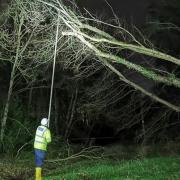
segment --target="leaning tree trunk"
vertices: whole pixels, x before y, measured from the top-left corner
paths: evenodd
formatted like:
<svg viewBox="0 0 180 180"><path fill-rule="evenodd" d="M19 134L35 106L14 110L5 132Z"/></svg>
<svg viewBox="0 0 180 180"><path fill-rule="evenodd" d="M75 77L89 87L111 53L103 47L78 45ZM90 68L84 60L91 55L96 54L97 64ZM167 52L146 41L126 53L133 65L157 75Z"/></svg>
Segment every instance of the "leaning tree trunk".
<svg viewBox="0 0 180 180"><path fill-rule="evenodd" d="M20 50L21 33L21 29L23 24L23 17L21 17L20 22L18 29L17 40L17 44L15 60L13 64L13 67L11 73L9 88L8 93L7 99L4 111L2 120L1 125L1 142L3 142L4 138L5 129L7 121L9 108L10 101L12 93L15 77L16 71L16 69L18 62Z"/></svg>
<svg viewBox="0 0 180 180"><path fill-rule="evenodd" d="M58 116L59 104L57 99L58 99L57 91L55 88L54 93L54 98L55 96L54 101L54 109L55 113L54 117L54 121L56 133L57 137L60 133L59 132L59 127Z"/></svg>
<svg viewBox="0 0 180 180"><path fill-rule="evenodd" d="M141 110L140 108L141 114L141 118L142 132L142 145L145 145L146 143L146 132L144 118L145 118L144 115L143 111L144 109L144 104L142 100L141 101L140 103L142 104L140 106ZM141 96L141 100L143 98L143 96Z"/></svg>
<svg viewBox="0 0 180 180"><path fill-rule="evenodd" d="M76 94L72 96L72 100L73 100L70 106L71 106L70 112L69 116L67 120L68 120L68 122L65 133L65 140L67 140L68 139L72 124L73 124L73 121L75 110L76 105L77 101L78 91L78 87L76 87L75 93Z"/></svg>

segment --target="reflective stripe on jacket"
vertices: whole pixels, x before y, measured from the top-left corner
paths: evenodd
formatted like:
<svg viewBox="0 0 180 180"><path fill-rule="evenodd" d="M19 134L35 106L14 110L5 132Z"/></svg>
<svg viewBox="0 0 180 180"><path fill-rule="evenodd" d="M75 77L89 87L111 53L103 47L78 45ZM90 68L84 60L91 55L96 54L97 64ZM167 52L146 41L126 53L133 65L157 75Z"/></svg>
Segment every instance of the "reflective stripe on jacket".
<svg viewBox="0 0 180 180"><path fill-rule="evenodd" d="M47 144L51 142L51 135L50 131L47 127L43 126L39 126L36 131L35 139L34 144L34 148L37 149L43 150L46 151L47 149Z"/></svg>

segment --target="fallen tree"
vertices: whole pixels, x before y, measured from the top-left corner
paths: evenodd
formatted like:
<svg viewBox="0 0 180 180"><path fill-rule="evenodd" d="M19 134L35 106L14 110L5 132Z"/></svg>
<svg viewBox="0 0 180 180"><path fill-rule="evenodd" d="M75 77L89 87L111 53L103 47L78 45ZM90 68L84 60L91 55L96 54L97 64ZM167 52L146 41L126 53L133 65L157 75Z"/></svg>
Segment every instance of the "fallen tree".
<svg viewBox="0 0 180 180"><path fill-rule="evenodd" d="M122 73L118 71L113 67L111 63L117 63L125 65L128 68L136 71L146 77L155 81L161 82L167 85L172 85L179 88L180 86L180 79L173 74L168 73L163 76L159 74L154 71L141 66L130 62L126 59L111 53L107 50L106 51L101 47L106 43L110 50L112 44L118 48L131 50L131 51L145 55L158 58L164 61L168 61L177 65L180 65L180 60L167 54L161 52L153 49L150 49L144 46L136 40L137 45L131 44L124 42L118 40L113 37L107 33L101 30L84 23L84 21L87 19L81 16L79 17L75 13L63 5L62 1L49 2L38 0L38 1L55 9L60 18L68 28L68 31L62 31L62 35L68 37L72 36L79 39L81 43L85 44L90 50L94 52L99 59L103 63L117 74L120 78L122 80L139 90L143 93L149 96L153 99L161 103L178 112L180 111L180 107L174 105L156 96L155 94L147 92L147 91L138 85L125 78ZM126 33L126 30L121 27L114 27L116 28ZM95 19L90 19L95 22L103 23ZM109 27L114 25L107 24ZM133 35L129 35L132 37L135 39Z"/></svg>
<svg viewBox="0 0 180 180"><path fill-rule="evenodd" d="M159 60L163 62L168 62L179 66L180 60L177 58L159 51L154 48L148 48L137 40L134 36L121 26L117 26L103 22L93 17L89 18L84 17L74 6L65 6L62 1L55 0L45 1L40 0L36 1L24 0L14 0L11 5L9 18L12 18L12 14L17 14L14 18L14 24L18 18L19 19L23 18L23 22L16 24L20 27L19 32L22 36L18 38L12 38L14 42L10 45L6 43L1 45L1 49L9 49L13 54L1 54L0 60L4 61L5 60L9 61L13 64L12 73L12 79L10 82L9 91L6 105L4 110L4 114L1 123L1 140L3 140L8 113L8 108L12 91L15 72L14 70L27 81L27 87L35 81L37 77L44 70L41 70L42 64L44 69L47 69L52 62L54 53L54 47L57 20L60 25L59 31L57 51L58 63L62 64L65 68L73 69L79 72L79 68L83 62L88 61L87 59L91 59L95 63L87 64L86 70L92 68L94 72L96 69L96 62L99 62L117 75L119 79L129 85L158 102L166 106L172 110L178 112L180 111L180 107L159 97L154 93L149 91L131 80L118 68L121 64L123 68L140 74L146 78L165 85L180 88L180 79L175 74L168 72L162 72L158 67L154 68L147 67L130 61L128 58L121 55L121 51L125 51L125 50L142 55L145 57L151 57L155 60ZM127 42L117 38L103 30L104 26L109 28L113 28L131 39L131 41ZM17 31L13 31L6 34L9 38L13 35L17 36ZM69 122L68 128L72 123L72 119L68 118ZM85 71L78 76L83 76ZM13 47L16 45L17 49ZM88 74L87 71L85 77Z"/></svg>

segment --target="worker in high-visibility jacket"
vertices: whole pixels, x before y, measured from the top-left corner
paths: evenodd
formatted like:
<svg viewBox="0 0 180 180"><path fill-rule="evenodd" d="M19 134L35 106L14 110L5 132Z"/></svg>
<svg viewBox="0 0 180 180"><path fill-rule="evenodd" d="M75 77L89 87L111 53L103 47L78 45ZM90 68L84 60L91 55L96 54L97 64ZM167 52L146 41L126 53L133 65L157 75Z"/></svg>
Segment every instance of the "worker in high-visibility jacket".
<svg viewBox="0 0 180 180"><path fill-rule="evenodd" d="M34 143L35 157L36 170L35 174L36 180L41 180L41 176L43 163L46 155L47 148L47 144L51 142L51 135L50 131L48 127L48 120L47 118L43 118L41 121L41 125L39 126L38 127L36 131L35 139Z"/></svg>

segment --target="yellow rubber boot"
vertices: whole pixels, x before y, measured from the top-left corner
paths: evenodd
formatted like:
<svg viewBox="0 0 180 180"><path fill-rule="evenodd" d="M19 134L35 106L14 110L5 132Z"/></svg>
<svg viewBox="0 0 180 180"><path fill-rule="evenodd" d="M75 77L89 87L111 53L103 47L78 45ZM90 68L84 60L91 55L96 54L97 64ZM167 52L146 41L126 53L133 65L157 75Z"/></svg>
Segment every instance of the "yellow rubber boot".
<svg viewBox="0 0 180 180"><path fill-rule="evenodd" d="M40 167L36 168L36 173L35 178L36 176L35 180L42 180L41 176L42 168L38 168Z"/></svg>

